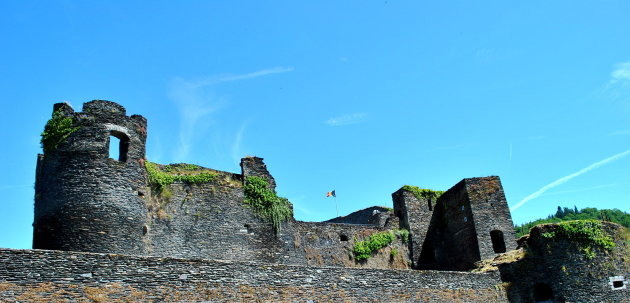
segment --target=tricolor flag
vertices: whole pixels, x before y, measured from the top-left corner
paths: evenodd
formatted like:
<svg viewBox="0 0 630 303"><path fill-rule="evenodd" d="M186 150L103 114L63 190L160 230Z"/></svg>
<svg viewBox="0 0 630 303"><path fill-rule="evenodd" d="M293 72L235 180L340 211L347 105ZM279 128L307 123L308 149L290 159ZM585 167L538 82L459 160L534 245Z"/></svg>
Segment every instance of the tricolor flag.
<svg viewBox="0 0 630 303"><path fill-rule="evenodd" d="M335 197L336 197L336 194L334 189L333 191L329 192L328 191L326 197L332 197L330 196Z"/></svg>

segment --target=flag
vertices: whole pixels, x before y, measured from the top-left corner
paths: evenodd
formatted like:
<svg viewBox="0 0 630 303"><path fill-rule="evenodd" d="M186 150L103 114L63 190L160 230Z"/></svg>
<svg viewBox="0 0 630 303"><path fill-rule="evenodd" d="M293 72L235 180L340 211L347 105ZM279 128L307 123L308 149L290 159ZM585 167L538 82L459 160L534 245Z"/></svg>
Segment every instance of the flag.
<svg viewBox="0 0 630 303"><path fill-rule="evenodd" d="M336 197L336 194L334 189L333 191L329 192L328 191L326 197L332 197L330 196L335 197Z"/></svg>

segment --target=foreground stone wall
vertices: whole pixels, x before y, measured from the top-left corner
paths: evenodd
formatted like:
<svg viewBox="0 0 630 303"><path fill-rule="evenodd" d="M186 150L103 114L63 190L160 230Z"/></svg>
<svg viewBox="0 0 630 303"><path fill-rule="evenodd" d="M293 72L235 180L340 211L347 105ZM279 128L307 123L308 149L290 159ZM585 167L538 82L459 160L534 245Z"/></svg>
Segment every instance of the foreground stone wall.
<svg viewBox="0 0 630 303"><path fill-rule="evenodd" d="M19 302L277 302L507 302L506 294L497 273L430 272L426 271L362 269L319 267L307 267L256 263L129 256L105 254L34 250L22 250L0 249L0 301Z"/></svg>
<svg viewBox="0 0 630 303"><path fill-rule="evenodd" d="M549 233L553 233L558 229L557 225L550 224L537 226L531 229L529 236L523 243L525 251L524 258L515 262L507 263L499 266L503 281L507 281L510 302L518 303L549 302L630 302L630 235L627 229L613 223L603 222L603 231L610 236L615 243L614 249L607 251L601 248L593 248L594 255L589 258L578 240L570 240L565 238L549 237Z"/></svg>

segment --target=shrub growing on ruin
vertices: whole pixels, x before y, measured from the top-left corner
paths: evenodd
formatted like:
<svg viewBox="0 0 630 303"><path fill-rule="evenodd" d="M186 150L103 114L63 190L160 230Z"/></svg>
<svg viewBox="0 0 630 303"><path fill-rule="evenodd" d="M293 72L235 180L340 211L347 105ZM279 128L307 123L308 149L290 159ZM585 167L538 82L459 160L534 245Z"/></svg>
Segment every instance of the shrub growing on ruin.
<svg viewBox="0 0 630 303"><path fill-rule="evenodd" d="M41 134L41 145L45 154L50 152L56 149L60 143L64 141L71 134L80 128L74 124L72 117L66 116L61 108L54 112L52 117L46 124L44 130Z"/></svg>
<svg viewBox="0 0 630 303"><path fill-rule="evenodd" d="M353 249L354 254L356 261L361 261L366 260L371 257L372 253L382 248L387 246L395 240L395 235L391 231L382 232L373 234L366 240L355 242Z"/></svg>
<svg viewBox="0 0 630 303"><path fill-rule="evenodd" d="M396 238L396 237L400 238L403 243L408 243L409 237L409 231L405 229L400 229L392 231L386 231L370 235L367 240L359 241L355 241L353 249L354 256L357 261L361 261L366 260L372 256L372 254L380 249L385 247L392 243ZM394 248L392 251L396 250L395 251L394 255L398 253L398 250Z"/></svg>
<svg viewBox="0 0 630 303"><path fill-rule="evenodd" d="M272 224L276 234L280 231L282 222L285 222L293 216L291 205L287 198L277 196L275 192L269 188L269 185L266 179L255 176L248 176L244 188L245 198L244 203L251 207L255 214L265 221Z"/></svg>

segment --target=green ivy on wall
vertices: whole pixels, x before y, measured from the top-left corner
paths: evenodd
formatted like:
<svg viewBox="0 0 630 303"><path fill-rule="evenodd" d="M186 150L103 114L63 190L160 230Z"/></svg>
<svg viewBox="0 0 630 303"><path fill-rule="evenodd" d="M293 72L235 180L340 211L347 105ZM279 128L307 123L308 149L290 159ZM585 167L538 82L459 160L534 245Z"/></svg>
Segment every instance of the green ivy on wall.
<svg viewBox="0 0 630 303"><path fill-rule="evenodd" d="M275 192L270 189L267 180L263 178L255 176L248 176L244 188L245 198L244 203L251 207L255 214L265 221L265 222L272 223L274 229L278 234L280 230L282 222L285 222L290 219L293 215L290 202L286 198L278 197Z"/></svg>
<svg viewBox="0 0 630 303"><path fill-rule="evenodd" d="M80 128L74 124L72 117L66 116L61 108L54 112L52 117L46 124L44 130L41 134L41 145L44 151L44 154L48 153L56 149L60 143L64 141L71 134Z"/></svg>

